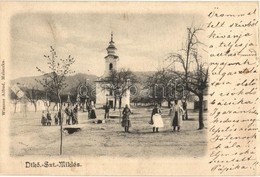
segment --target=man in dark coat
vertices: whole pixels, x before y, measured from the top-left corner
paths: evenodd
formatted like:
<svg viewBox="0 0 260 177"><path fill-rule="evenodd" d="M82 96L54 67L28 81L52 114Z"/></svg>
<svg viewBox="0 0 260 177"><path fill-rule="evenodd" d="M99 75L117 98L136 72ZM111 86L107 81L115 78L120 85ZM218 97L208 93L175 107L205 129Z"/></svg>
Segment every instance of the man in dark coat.
<svg viewBox="0 0 260 177"><path fill-rule="evenodd" d="M109 115L110 107L108 103L105 105L105 113L104 117L105 119L109 118Z"/></svg>
<svg viewBox="0 0 260 177"><path fill-rule="evenodd" d="M184 100L182 100L182 107L184 111L183 115L182 116L182 120L188 120L187 107L187 102Z"/></svg>

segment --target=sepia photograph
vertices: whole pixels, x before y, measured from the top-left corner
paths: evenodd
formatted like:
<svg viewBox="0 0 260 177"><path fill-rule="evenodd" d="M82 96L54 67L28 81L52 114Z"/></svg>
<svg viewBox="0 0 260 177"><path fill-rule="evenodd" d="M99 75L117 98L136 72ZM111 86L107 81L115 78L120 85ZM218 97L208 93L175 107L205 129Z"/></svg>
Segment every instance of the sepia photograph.
<svg viewBox="0 0 260 177"><path fill-rule="evenodd" d="M71 155L137 157L165 157L169 156L178 157L183 156L197 158L205 155L207 148L207 105L208 83L209 79L205 35L205 19L202 15L194 14L173 14L90 14L86 13L80 14L29 13L17 14L11 18L11 77L9 90L11 115L10 120L10 156L40 155Z"/></svg>
<svg viewBox="0 0 260 177"><path fill-rule="evenodd" d="M137 175L163 176L202 175L259 175L260 167L259 154L260 137L259 120L259 43L259 19L258 2L43 2L0 2L0 63L1 96L0 101L1 112L0 137L0 175L87 175L97 176L117 175L126 176Z"/></svg>

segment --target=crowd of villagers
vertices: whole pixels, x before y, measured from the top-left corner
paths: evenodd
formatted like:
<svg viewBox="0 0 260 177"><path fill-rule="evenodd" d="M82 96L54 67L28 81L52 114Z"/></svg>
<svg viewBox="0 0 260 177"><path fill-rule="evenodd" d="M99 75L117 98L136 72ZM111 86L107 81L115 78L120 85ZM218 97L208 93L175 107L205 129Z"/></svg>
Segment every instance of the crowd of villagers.
<svg viewBox="0 0 260 177"><path fill-rule="evenodd" d="M176 99L172 105L171 103L171 107L169 112L170 120L170 124L172 128L173 126L173 131L180 131L180 129L182 121L183 120L187 118L186 113L187 115L187 106L186 102L182 102L182 104L177 100ZM152 130L154 133L158 133L160 128L164 127L164 123L161 115L162 113L160 106L157 104L156 103L152 111L150 120L148 123L152 126ZM123 113L121 124L124 129L125 132L129 132L129 127L131 127L132 126L131 121L131 116L132 112L128 105L127 104L124 108L122 113Z"/></svg>
<svg viewBox="0 0 260 177"><path fill-rule="evenodd" d="M172 128L173 126L173 131L180 131L182 120L184 120L186 116L187 112L187 106L186 102L182 102L182 104L177 100L176 99L172 105L171 103L171 107L169 112L170 120L170 124ZM60 125L62 121L61 119L62 115L60 114L65 114L66 125L72 125L77 124L79 123L78 118L78 113L79 107L77 103L75 106L68 104L63 111L59 111L54 115L54 119L55 125ZM160 106L156 103L154 107L152 110L151 116L149 121L148 123L152 126L152 130L154 133L159 132L159 128L160 128L164 127L164 123L161 115L162 113ZM130 132L129 129L132 126L131 121L131 116L132 112L129 106L129 105L126 104L122 112L121 126L123 127L125 132ZM46 126L47 125L51 125L52 118L51 116L51 112L47 110L42 112L42 117L41 121L42 125ZM97 118L95 110L95 107L93 102L91 102L91 103L87 108L88 115L88 119L95 119ZM109 113L110 107L107 103L104 108L105 110L105 114L104 116L105 120L109 118ZM95 121L95 123L100 123L97 121ZM104 121L100 121L101 124Z"/></svg>

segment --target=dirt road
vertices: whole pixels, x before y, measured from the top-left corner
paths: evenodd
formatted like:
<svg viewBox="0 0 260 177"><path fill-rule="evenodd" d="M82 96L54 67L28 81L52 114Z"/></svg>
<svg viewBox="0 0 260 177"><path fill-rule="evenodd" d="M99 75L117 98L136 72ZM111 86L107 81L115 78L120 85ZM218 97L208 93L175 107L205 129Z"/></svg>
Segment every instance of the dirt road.
<svg viewBox="0 0 260 177"><path fill-rule="evenodd" d="M170 119L167 115L168 113L168 109L163 109L163 119L165 127L160 129L160 133L152 133L152 128L148 123L150 117L151 109L145 108L136 108L131 116L132 122L132 126L130 129L130 133L124 133L118 118L111 119L109 122L102 124L95 124L90 120L87 119L87 113L83 112L79 112L79 125L67 126L68 127L81 128L81 131L72 134L64 133L63 140L63 155L70 155L104 156L134 157L179 156L187 156L196 158L204 155L207 149L206 134L206 130L197 130L198 126L198 113L190 112L189 113L190 120L182 122L181 132L173 132L169 124ZM20 113L16 113L11 116L10 134L11 138L11 143L10 150L11 155L19 156L30 155L59 155L60 133L60 127L55 125L49 126L41 126L40 122L41 118L41 112L28 112L26 118ZM103 119L104 110L97 110L97 116L99 119ZM119 115L117 113L111 112L111 114ZM205 115L205 126L207 121Z"/></svg>

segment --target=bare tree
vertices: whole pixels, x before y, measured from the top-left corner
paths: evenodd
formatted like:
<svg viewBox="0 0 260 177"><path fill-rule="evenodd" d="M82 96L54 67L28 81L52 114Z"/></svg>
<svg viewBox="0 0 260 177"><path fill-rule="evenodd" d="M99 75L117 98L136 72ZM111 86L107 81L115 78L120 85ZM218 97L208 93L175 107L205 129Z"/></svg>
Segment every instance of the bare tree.
<svg viewBox="0 0 260 177"><path fill-rule="evenodd" d="M117 102L117 98L119 98L119 108L121 108L122 98L131 87L136 83L137 83L137 79L133 72L127 69L122 69L118 71L114 70L112 70L109 77L101 79L101 86L102 90L107 90L107 89L112 93L113 93L115 105L114 106L114 111L116 108Z"/></svg>
<svg viewBox="0 0 260 177"><path fill-rule="evenodd" d="M43 92L39 90L35 87L31 87L33 88L26 88L25 91L25 95L28 101L34 105L35 113L37 110L37 102L40 100L42 100L42 96Z"/></svg>
<svg viewBox="0 0 260 177"><path fill-rule="evenodd" d="M156 101L159 105L161 105L163 101L167 101L168 105L169 108L170 106L170 105L176 95L173 93L175 92L174 87L170 84L173 79L174 81L175 76L171 73L164 69L158 71L157 72L150 76L147 76L146 84L150 89L151 94L150 97L152 97L154 103L154 105Z"/></svg>
<svg viewBox="0 0 260 177"><path fill-rule="evenodd" d="M59 102L59 114L62 115L61 113L62 107L61 93L62 91L67 85L65 80L68 75L73 73L75 72L71 70L71 66L75 61L76 60L69 55L66 59L58 59L55 49L51 46L50 55L44 55L45 58L47 62L47 64L50 70L50 72L43 71L43 70L38 67L36 67L37 70L44 75L43 79L41 80L37 80L47 91L52 93L58 98ZM64 121L61 121L60 126L60 135L61 139L60 146L60 155L62 155L62 122Z"/></svg>
<svg viewBox="0 0 260 177"><path fill-rule="evenodd" d="M17 94L19 91L13 91L13 89L10 93L10 98L13 105L14 103L14 112L15 114L17 109L17 105L21 100L22 99L18 97Z"/></svg>
<svg viewBox="0 0 260 177"><path fill-rule="evenodd" d="M186 90L191 92L197 96L199 101L199 129L203 129L204 128L203 117L203 108L204 110L203 102L205 89L207 88L208 76L208 67L204 61L203 63L201 56L199 56L198 51L198 47L204 43L200 42L197 36L198 32L202 31L204 29L200 28L197 28L192 26L188 28L187 27L188 34L185 45L179 53L170 53L166 60L170 61L170 66L169 64L168 69L172 72L184 83L185 89ZM180 64L182 71L179 71L175 70L175 64ZM193 67L191 67L191 63L193 63Z"/></svg>
<svg viewBox="0 0 260 177"><path fill-rule="evenodd" d="M47 110L49 110L49 108L51 104L51 97L50 99L51 95L49 94L52 94L47 92L49 91L45 90L44 97L43 95L41 100L43 101L43 102ZM53 109L54 111L54 108Z"/></svg>

